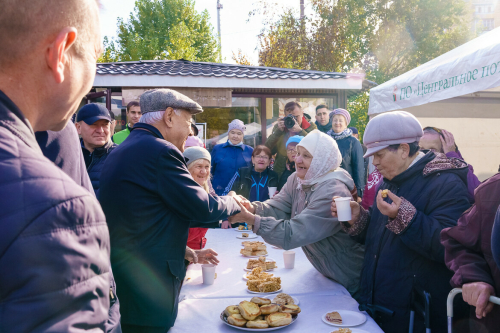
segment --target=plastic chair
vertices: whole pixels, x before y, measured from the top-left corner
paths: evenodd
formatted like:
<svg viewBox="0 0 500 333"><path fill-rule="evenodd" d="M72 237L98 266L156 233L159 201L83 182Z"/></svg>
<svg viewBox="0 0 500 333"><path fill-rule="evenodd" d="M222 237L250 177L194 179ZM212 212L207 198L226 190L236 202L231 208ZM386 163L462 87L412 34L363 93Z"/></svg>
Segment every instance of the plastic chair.
<svg viewBox="0 0 500 333"><path fill-rule="evenodd" d="M410 307L411 310L410 315L409 333L413 333L414 327L415 313L420 315L424 318L426 333L431 333L430 322L430 315L431 297L430 293L427 292L418 287L414 287L412 291Z"/></svg>
<svg viewBox="0 0 500 333"><path fill-rule="evenodd" d="M456 288L452 290L451 290L448 296L447 301L447 307L448 333L452 333L452 329L453 309L453 302L454 298L457 294L462 293L462 289L460 288ZM500 297L490 296L489 300L490 302L495 304L500 305Z"/></svg>

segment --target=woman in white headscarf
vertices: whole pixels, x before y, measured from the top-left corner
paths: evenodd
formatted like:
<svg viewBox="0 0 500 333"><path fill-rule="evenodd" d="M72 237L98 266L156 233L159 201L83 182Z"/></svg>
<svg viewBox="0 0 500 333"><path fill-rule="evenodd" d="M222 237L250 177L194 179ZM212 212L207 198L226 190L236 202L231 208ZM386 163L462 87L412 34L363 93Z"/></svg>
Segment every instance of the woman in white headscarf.
<svg viewBox="0 0 500 333"><path fill-rule="evenodd" d="M282 189L275 197L264 202L245 203L247 209L229 219L232 223L239 222L254 224L254 232L263 237L266 242L287 249L301 247L314 267L322 274L340 283L356 298L359 290L359 279L364 256L364 248L353 240L341 228L340 222L331 216L330 205L333 196L351 197L351 192L354 188L354 183L350 175L340 167L342 157L335 141L329 136L317 130L310 132L297 146L296 165L296 172L291 175Z"/></svg>

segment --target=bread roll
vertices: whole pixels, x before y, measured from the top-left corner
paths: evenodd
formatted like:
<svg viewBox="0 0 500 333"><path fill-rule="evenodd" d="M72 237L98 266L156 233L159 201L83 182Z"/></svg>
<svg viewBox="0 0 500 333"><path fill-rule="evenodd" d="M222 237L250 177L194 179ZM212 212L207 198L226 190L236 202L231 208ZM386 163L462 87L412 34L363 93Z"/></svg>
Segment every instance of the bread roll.
<svg viewBox="0 0 500 333"><path fill-rule="evenodd" d="M296 305L290 304L288 305L282 305L280 311L281 312L293 314L297 314L301 312L301 308Z"/></svg>
<svg viewBox="0 0 500 333"><path fill-rule="evenodd" d="M279 312L280 310L280 306L276 304L267 304L269 305L264 305L260 307L261 313L264 315L273 314L271 313Z"/></svg>
<svg viewBox="0 0 500 333"><path fill-rule="evenodd" d="M231 305L233 306L228 306L224 311L224 312L228 317L232 315L233 314L238 314L240 313L238 307L239 306Z"/></svg>
<svg viewBox="0 0 500 333"><path fill-rule="evenodd" d="M261 313L260 309L258 305L254 303L246 301L243 301L239 303L238 307L240 311L241 316L245 319L248 320L255 320Z"/></svg>
<svg viewBox="0 0 500 333"><path fill-rule="evenodd" d="M247 322L240 314L233 314L227 318L227 322L232 325L240 327L244 327Z"/></svg>
<svg viewBox="0 0 500 333"><path fill-rule="evenodd" d="M250 302L252 302L258 305L262 305L271 304L271 300L266 298L257 297L253 297Z"/></svg>
<svg viewBox="0 0 500 333"><path fill-rule="evenodd" d="M290 324L292 321L292 317L290 313L277 312L267 316L266 320L269 325L269 326L274 327L284 326Z"/></svg>
<svg viewBox="0 0 500 333"><path fill-rule="evenodd" d="M269 324L264 320L255 320L253 321L249 321L246 323L246 327L251 328L268 328L269 326Z"/></svg>

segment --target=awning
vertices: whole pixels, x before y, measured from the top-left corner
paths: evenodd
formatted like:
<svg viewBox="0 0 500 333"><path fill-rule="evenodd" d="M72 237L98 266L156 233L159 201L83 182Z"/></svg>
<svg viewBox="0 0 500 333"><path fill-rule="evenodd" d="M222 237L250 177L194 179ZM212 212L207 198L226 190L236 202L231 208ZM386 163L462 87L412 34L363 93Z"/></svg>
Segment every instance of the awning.
<svg viewBox="0 0 500 333"><path fill-rule="evenodd" d="M370 90L369 115L394 110L403 110L410 107L464 95L500 86L500 28L497 28L458 47L406 73Z"/></svg>

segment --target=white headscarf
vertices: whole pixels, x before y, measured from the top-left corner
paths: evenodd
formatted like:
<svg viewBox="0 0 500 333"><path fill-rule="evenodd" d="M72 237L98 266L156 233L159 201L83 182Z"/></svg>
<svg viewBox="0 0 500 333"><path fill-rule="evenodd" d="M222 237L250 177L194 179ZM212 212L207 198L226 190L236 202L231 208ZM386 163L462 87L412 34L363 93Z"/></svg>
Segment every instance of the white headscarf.
<svg viewBox="0 0 500 333"><path fill-rule="evenodd" d="M303 180L298 177L298 188L301 189L303 185L310 186L317 183L326 175L336 170L340 165L342 161L342 156L335 140L331 137L318 130L313 130L297 145L302 147L308 151L313 156L312 161Z"/></svg>

